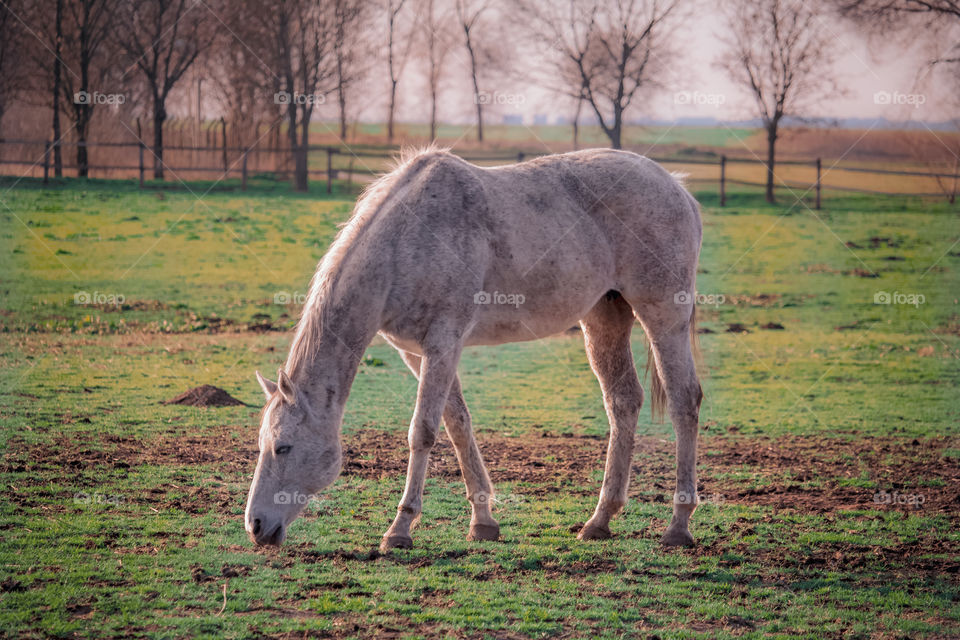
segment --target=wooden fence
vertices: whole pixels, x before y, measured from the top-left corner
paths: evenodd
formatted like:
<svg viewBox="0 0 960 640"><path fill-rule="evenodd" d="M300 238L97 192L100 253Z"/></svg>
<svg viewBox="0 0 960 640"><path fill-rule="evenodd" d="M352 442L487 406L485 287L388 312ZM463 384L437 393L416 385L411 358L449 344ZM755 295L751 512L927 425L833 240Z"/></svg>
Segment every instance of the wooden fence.
<svg viewBox="0 0 960 640"><path fill-rule="evenodd" d="M218 182L228 178L239 178L241 189L246 190L250 177L266 175L275 179L287 179L293 174L290 148L170 145L164 147L164 179L182 182L207 176ZM821 158L810 160L784 160L776 162L778 171L799 170L810 178L805 182L778 180L775 188L797 190L813 195L814 207L820 209L824 190L872 194L946 198L951 203L955 202L960 184L960 172L945 173L832 164L826 171L876 175L884 178L900 176L914 184L935 182L939 191L894 191L871 188L861 185L823 184L824 167ZM392 153L381 150L356 149L310 145L307 158L326 162L324 168L307 170L310 177L324 179L328 193L332 193L334 179L367 180L386 169ZM149 145L133 142L87 142L89 161L87 165L89 175L127 179L136 178L142 189L153 169L155 157ZM652 157L656 162L695 171L688 183L717 185L720 206L726 206L728 184L764 188L764 182L731 175L731 169L739 165L766 165L759 159L721 156L712 158ZM52 173L54 145L51 141L7 139L0 141L0 174L39 177L47 184ZM545 154L520 151L509 154L492 152L461 156L466 160L486 165L519 162ZM79 167L68 162L66 150L77 148L78 142L59 142L63 158L61 169L76 172ZM4 167L20 167L19 171L7 174ZM700 167L714 175L701 175L695 170Z"/></svg>

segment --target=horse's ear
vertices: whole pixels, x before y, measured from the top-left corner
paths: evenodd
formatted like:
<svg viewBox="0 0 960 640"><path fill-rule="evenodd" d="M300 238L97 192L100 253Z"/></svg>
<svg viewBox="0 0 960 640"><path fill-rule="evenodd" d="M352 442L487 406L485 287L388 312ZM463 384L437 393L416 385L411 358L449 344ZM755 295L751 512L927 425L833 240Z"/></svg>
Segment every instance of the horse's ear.
<svg viewBox="0 0 960 640"><path fill-rule="evenodd" d="M265 394L266 398L269 400L272 395L276 392L278 387L277 384L267 379L261 375L259 371L256 371L256 377Z"/></svg>
<svg viewBox="0 0 960 640"><path fill-rule="evenodd" d="M291 380L284 370L281 367L278 371L278 380L277 387L284 398L289 404L294 404L296 396L295 388Z"/></svg>

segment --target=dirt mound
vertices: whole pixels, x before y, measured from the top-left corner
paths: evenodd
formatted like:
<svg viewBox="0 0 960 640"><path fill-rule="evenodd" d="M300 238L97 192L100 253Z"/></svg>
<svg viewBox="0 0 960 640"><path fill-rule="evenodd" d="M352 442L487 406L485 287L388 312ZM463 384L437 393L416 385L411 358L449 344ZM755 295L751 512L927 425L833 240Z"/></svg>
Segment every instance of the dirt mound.
<svg viewBox="0 0 960 640"><path fill-rule="evenodd" d="M226 391L214 386L205 384L189 390L169 400L163 402L163 404L173 404L202 407L215 407L245 405L246 404L228 394Z"/></svg>

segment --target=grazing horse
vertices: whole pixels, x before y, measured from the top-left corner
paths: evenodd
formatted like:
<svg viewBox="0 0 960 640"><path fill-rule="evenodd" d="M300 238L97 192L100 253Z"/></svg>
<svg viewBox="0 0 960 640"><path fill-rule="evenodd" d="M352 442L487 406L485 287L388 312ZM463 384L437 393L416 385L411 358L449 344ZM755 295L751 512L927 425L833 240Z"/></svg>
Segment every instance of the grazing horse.
<svg viewBox="0 0 960 640"><path fill-rule="evenodd" d="M644 396L631 353L630 337L635 318L644 326L654 364L651 388L654 411L666 405L676 433L677 480L672 519L661 541L669 545L693 545L688 522L697 505L696 449L701 390L695 367L695 278L702 233L699 205L676 178L650 159L628 152L598 149L547 156L512 166L480 168L442 150L428 149L403 157L396 168L369 187L317 268L286 362L275 383L256 373L266 397L259 433L259 456L245 511L245 528L254 543L279 545L309 497L333 483L342 466L341 425L347 397L365 349L377 333L394 347L419 381L415 408L409 428L409 459L405 488L395 518L382 538L381 550L412 547L411 531L420 517L428 457L442 421L456 452L472 510L469 540L498 540L500 528L491 511L494 489L474 437L456 368L463 348L469 345L491 345L542 338L581 324L590 364L599 381L611 430L598 506L577 536L584 540L609 538L609 521L626 503L635 433Z"/></svg>

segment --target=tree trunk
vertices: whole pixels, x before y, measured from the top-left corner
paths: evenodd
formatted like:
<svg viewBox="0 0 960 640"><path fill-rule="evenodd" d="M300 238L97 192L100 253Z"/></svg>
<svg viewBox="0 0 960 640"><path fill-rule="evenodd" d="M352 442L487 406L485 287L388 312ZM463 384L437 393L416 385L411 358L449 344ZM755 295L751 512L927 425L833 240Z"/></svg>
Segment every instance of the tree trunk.
<svg viewBox="0 0 960 640"><path fill-rule="evenodd" d="M87 143L87 136L89 124L91 117L91 108L89 104L79 104L77 111L77 120L76 124L77 140L76 161L78 178L87 178L89 173L89 157ZM84 87L81 91L86 93L86 84L84 81Z"/></svg>
<svg viewBox="0 0 960 640"><path fill-rule="evenodd" d="M765 196L768 203L775 203L774 186L775 148L777 136L777 122L773 121L767 127L767 163Z"/></svg>
<svg viewBox="0 0 960 640"><path fill-rule="evenodd" d="M340 136L342 140L346 141L347 137L347 124L346 101L347 101L345 88L342 79L338 88L338 99L340 128Z"/></svg>
<svg viewBox="0 0 960 640"><path fill-rule="evenodd" d="M482 111L483 103L480 99L480 93L478 83L478 77L476 58L470 37L470 31L466 26L464 29L466 37L466 45L470 58L471 70L471 74L474 91L474 101L476 106L477 116L477 138L478 142L483 142L483 115Z"/></svg>
<svg viewBox="0 0 960 640"><path fill-rule="evenodd" d="M54 175L62 178L62 157L60 143L61 135L60 112L61 59L62 47L62 16L63 0L57 0L56 6L55 29L55 44L53 90L53 123L52 121L54 144L53 150L54 156Z"/></svg>
<svg viewBox="0 0 960 640"><path fill-rule="evenodd" d="M295 190L303 192L308 191L307 146L309 123L309 118L306 114L304 104L303 121L301 125L303 134L303 144L298 139L297 112L297 106L291 102L288 111L289 124L288 133L294 160L294 184Z"/></svg>
<svg viewBox="0 0 960 640"><path fill-rule="evenodd" d="M607 131L608 139L609 137L612 149L622 149L622 126L623 124L622 109L615 105L614 112L614 119L612 127Z"/></svg>
<svg viewBox="0 0 960 640"><path fill-rule="evenodd" d="M578 150L579 124L579 120L581 113L583 102L583 98L582 96L577 99L577 105L572 124L572 134L573 138L572 142L574 150Z"/></svg>
<svg viewBox="0 0 960 640"><path fill-rule="evenodd" d="M394 137L395 111L396 103L397 80L391 80L391 84L387 130L388 143L392 144Z"/></svg>
<svg viewBox="0 0 960 640"><path fill-rule="evenodd" d="M483 142L483 123L482 102L478 100L476 101L477 117L477 142ZM476 78L474 82L475 91L475 95L479 95L476 80Z"/></svg>
<svg viewBox="0 0 960 640"><path fill-rule="evenodd" d="M287 131L290 148L294 163L294 188L298 191L305 191L307 188L307 181L305 171L305 163L302 161L298 139L297 112L297 106L292 99L287 106L287 118L288 120ZM293 84L289 80L286 85L290 91L291 97L293 94Z"/></svg>
<svg viewBox="0 0 960 640"><path fill-rule="evenodd" d="M431 100L430 123L430 141L432 142L436 140L437 124L437 92L435 86L431 88Z"/></svg>
<svg viewBox="0 0 960 640"><path fill-rule="evenodd" d="M479 89L476 74L474 71L473 77L474 95L476 96L475 100L477 115L477 142L483 142L483 114L482 110L483 104L479 97Z"/></svg>
<svg viewBox="0 0 960 640"><path fill-rule="evenodd" d="M307 147L299 144L295 151L295 190L302 192L307 192L308 186Z"/></svg>
<svg viewBox="0 0 960 640"><path fill-rule="evenodd" d="M392 1L387 5L389 21L388 55L387 59L390 83L390 90L389 109L387 127L387 138L388 144L392 144L394 136L394 124L396 101L396 95L398 80L395 73L394 62L395 22L399 9L395 10Z"/></svg>
<svg viewBox="0 0 960 640"><path fill-rule="evenodd" d="M163 106L155 102L153 127L154 129L154 146L153 150L154 156L154 178L160 180L164 180L163 149L163 132L166 116L165 110Z"/></svg>
<svg viewBox="0 0 960 640"><path fill-rule="evenodd" d="M88 43L81 43L80 60L80 94L87 98L75 106L77 139L77 177L87 179L89 170L87 140L88 126L92 117L93 97L90 92L89 73L91 58L91 53L88 48Z"/></svg>
<svg viewBox="0 0 960 640"><path fill-rule="evenodd" d="M621 137L622 139L622 123L617 121L609 131L608 134L611 144L611 148L619 150L622 149Z"/></svg>
<svg viewBox="0 0 960 640"><path fill-rule="evenodd" d="M82 115L77 124L77 151L76 155L77 169L77 178L88 178L89 166L87 143L87 124L86 115Z"/></svg>

